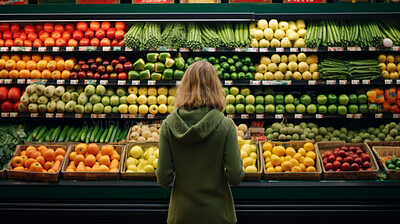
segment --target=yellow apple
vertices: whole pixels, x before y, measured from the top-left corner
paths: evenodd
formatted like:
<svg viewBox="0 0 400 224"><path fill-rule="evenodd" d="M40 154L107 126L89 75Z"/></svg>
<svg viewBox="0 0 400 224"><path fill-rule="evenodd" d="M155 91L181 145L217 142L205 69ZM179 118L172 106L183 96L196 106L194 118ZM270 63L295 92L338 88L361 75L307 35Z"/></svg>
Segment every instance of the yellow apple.
<svg viewBox="0 0 400 224"><path fill-rule="evenodd" d="M159 95L157 98L157 103L160 104L166 104L167 102L167 97L164 95Z"/></svg>
<svg viewBox="0 0 400 224"><path fill-rule="evenodd" d="M158 106L156 105L151 105L149 108L149 112L152 114L157 114L158 112Z"/></svg>
<svg viewBox="0 0 400 224"><path fill-rule="evenodd" d="M167 103L169 105L173 105L173 104L175 100L175 96L168 96Z"/></svg>
<svg viewBox="0 0 400 224"><path fill-rule="evenodd" d="M124 114L128 112L128 105L126 104L123 104L119 105L118 109L120 113Z"/></svg>
<svg viewBox="0 0 400 224"><path fill-rule="evenodd" d="M176 91L176 87L173 87L168 90L168 95L173 96L175 96Z"/></svg>
<svg viewBox="0 0 400 224"><path fill-rule="evenodd" d="M164 104L160 104L162 105L159 105L159 112L162 114L166 113L168 111L168 107Z"/></svg>
<svg viewBox="0 0 400 224"><path fill-rule="evenodd" d="M156 87L149 87L147 91L147 94L150 96L156 96L157 95L157 91Z"/></svg>
<svg viewBox="0 0 400 224"><path fill-rule="evenodd" d="M130 114L137 114L138 112L138 106L136 105L129 105L128 110Z"/></svg>
<svg viewBox="0 0 400 224"><path fill-rule="evenodd" d="M153 95L151 95L149 96L147 101L149 105L153 105L157 104L157 97Z"/></svg>
<svg viewBox="0 0 400 224"><path fill-rule="evenodd" d="M174 111L175 107L172 105L168 105L168 113L172 113Z"/></svg>
<svg viewBox="0 0 400 224"><path fill-rule="evenodd" d="M142 105L146 104L148 100L146 96L144 95L140 95L137 100L140 105Z"/></svg>
<svg viewBox="0 0 400 224"><path fill-rule="evenodd" d="M138 87L136 86L131 86L128 88L128 92L131 94L137 94L138 92Z"/></svg>
<svg viewBox="0 0 400 224"><path fill-rule="evenodd" d="M148 107L147 105L140 105L139 108L139 113L143 115L148 113L149 108Z"/></svg>
<svg viewBox="0 0 400 224"><path fill-rule="evenodd" d="M141 95L147 95L148 90L147 89L146 87L140 87L138 91L138 94Z"/></svg>
<svg viewBox="0 0 400 224"><path fill-rule="evenodd" d="M130 104L136 104L137 100L137 95L135 94L130 94L127 98L127 102Z"/></svg>
<svg viewBox="0 0 400 224"><path fill-rule="evenodd" d="M168 93L168 88L166 86L162 86L158 88L158 95L167 95Z"/></svg>

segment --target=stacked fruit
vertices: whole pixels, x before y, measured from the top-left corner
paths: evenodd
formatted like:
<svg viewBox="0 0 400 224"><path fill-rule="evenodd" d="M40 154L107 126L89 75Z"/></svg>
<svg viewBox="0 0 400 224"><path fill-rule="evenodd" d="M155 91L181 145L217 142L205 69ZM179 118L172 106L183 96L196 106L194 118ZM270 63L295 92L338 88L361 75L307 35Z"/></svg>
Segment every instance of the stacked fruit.
<svg viewBox="0 0 400 224"><path fill-rule="evenodd" d="M330 94L326 95L321 94L317 96L318 109L318 113L324 114L328 113L333 114L345 115L347 113L353 114L358 113L366 113L369 111L367 103L367 94L361 93L357 95L355 94L351 94L347 95L345 94L341 94L338 96L334 94Z"/></svg>
<svg viewBox="0 0 400 224"><path fill-rule="evenodd" d="M87 22L79 22L75 24L71 23L66 24L38 23L34 25L30 24L25 24L22 29L21 24L15 23L11 24L7 23L0 23L0 31L2 34L2 39L0 39L0 46L13 47L11 46L40 47L54 47L52 46L62 47L71 46L69 47L84 46L124 46L124 42L123 40L127 27L124 22L115 22L115 23L113 28L111 22L105 21L101 22L93 21L88 24Z"/></svg>
<svg viewBox="0 0 400 224"><path fill-rule="evenodd" d="M400 111L400 88L392 87L390 88L383 89L377 88L368 90L367 93L369 105L369 111L372 113L379 113L384 112L399 113Z"/></svg>
<svg viewBox="0 0 400 224"><path fill-rule="evenodd" d="M262 147L263 151L263 156L265 160L266 173L284 172L317 172L315 167L316 163L316 155L313 143L308 142L304 144L302 148L296 149L289 147L285 148L285 147L278 145L274 146L269 142L265 142Z"/></svg>
<svg viewBox="0 0 400 224"><path fill-rule="evenodd" d="M25 150L21 151L19 155L14 157L11 162L13 170L19 171L42 172L55 173L59 170L65 155L65 149L59 147L55 149L49 148L43 145L37 147L33 146L28 146Z"/></svg>
<svg viewBox="0 0 400 224"><path fill-rule="evenodd" d="M281 140L279 141L291 140L295 141L300 140L311 140L315 138L315 134L312 132L316 132L318 131L317 126L316 124L312 123L307 124L303 122L298 125L296 125L289 123L288 124L275 122L274 124L273 124L265 130L266 139L269 140Z"/></svg>
<svg viewBox="0 0 400 224"><path fill-rule="evenodd" d="M238 141L240 149L241 157L243 161L243 168L245 172L256 172L258 171L257 166L257 156L258 156L257 152L257 148L255 144L255 143L252 142L252 140L245 140L239 139L239 141Z"/></svg>
<svg viewBox="0 0 400 224"><path fill-rule="evenodd" d="M129 149L129 155L126 162L126 167L127 167L126 171L127 173L136 172L153 172L157 169L157 165L158 161L159 151L158 147L148 147L143 150L143 149L140 145L135 145Z"/></svg>
<svg viewBox="0 0 400 224"><path fill-rule="evenodd" d="M163 114L167 113L171 113L175 108L173 104L175 100L175 87L169 88L165 87L158 87L158 89L154 87L148 87L150 88L142 87L139 88L130 86L128 90L130 94L127 99L130 104L129 107L124 105L125 110L120 110L120 113L127 113L134 114L138 113L141 114L145 114L149 113L154 114L160 113ZM138 102L139 106L136 104Z"/></svg>
<svg viewBox="0 0 400 224"><path fill-rule="evenodd" d="M162 127L158 124L155 124L151 125L136 125L132 126L130 130L131 130L129 137L129 141L144 143L145 142L157 142L159 141L160 127Z"/></svg>
<svg viewBox="0 0 400 224"><path fill-rule="evenodd" d="M394 156L387 156L389 157L385 157L385 159L381 161L384 162L386 166L389 170L394 170L399 171L400 169L400 161L398 157Z"/></svg>
<svg viewBox="0 0 400 224"><path fill-rule="evenodd" d="M18 112L18 107L20 103L21 90L17 87L13 87L9 89L7 87L3 86L1 86L0 89L0 101L1 107L0 111L7 112Z"/></svg>
<svg viewBox="0 0 400 224"><path fill-rule="evenodd" d="M7 54L3 54L0 60L0 78L7 79L19 79L17 78L26 79L69 79L75 64L75 59L71 58L64 61L63 57L59 56L47 55L32 54L34 55L23 55L13 54L11 55Z"/></svg>
<svg viewBox="0 0 400 224"><path fill-rule="evenodd" d="M343 146L339 148L334 148L331 153L329 150L324 152L322 158L324 167L326 171L353 171L372 170L370 157L361 147L352 145L350 146Z"/></svg>
<svg viewBox="0 0 400 224"><path fill-rule="evenodd" d="M193 63L200 60L207 61L214 65L218 72L218 76L220 79L243 80L254 80L254 73L256 72L256 68L253 63L250 57L241 58L235 54L231 57L224 56L217 57L213 56L206 58L197 57L193 58L188 58L186 68Z"/></svg>
<svg viewBox="0 0 400 224"><path fill-rule="evenodd" d="M286 55L282 55L274 54L270 57L266 56L261 56L260 63L257 67L257 72L255 75L255 80L292 80L290 79L299 80L319 80L318 65L318 56L314 54L308 56L304 53L299 53L298 55L294 54Z"/></svg>
<svg viewBox="0 0 400 224"><path fill-rule="evenodd" d="M255 107L254 104L256 101L255 96L250 94L251 92L249 88L247 87L242 87L239 93L239 88L237 87L231 87L230 89L226 88L224 88L225 93L226 97L227 106L225 107L225 111L227 114L242 113L252 114L256 112L257 113L263 113L264 111L264 106L262 106L262 112L260 106Z"/></svg>
<svg viewBox="0 0 400 224"><path fill-rule="evenodd" d="M68 166L65 171L68 172L119 172L120 154L116 151L112 145L104 145L100 147L95 143L88 144L80 143L74 147L74 151L69 154L69 158L70 162Z"/></svg>
<svg viewBox="0 0 400 224"><path fill-rule="evenodd" d="M248 128L246 124L239 124L237 127L237 133L238 137L240 137L239 141L240 140L243 138L244 138L244 137L247 132Z"/></svg>
<svg viewBox="0 0 400 224"><path fill-rule="evenodd" d="M251 46L256 48L261 47L261 48L274 47L279 47L288 48L293 47L298 48L305 47L304 38L306 34L305 23L303 20L291 21L281 21L279 22L275 19L271 19L269 22L264 19L260 19L257 23L251 23L249 26L249 31L252 39L251 42Z"/></svg>
<svg viewBox="0 0 400 224"><path fill-rule="evenodd" d="M386 54L380 54L378 57L380 69L381 69L382 78L385 79L397 79L399 78L400 68L400 55Z"/></svg>

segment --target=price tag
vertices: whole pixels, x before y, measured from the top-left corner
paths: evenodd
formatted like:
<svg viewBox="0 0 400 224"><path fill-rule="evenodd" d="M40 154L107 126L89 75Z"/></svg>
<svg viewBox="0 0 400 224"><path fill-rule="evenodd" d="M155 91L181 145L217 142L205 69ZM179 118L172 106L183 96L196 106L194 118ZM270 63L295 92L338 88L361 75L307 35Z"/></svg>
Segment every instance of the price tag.
<svg viewBox="0 0 400 224"><path fill-rule="evenodd" d="M47 118L53 118L54 116L54 114L52 113L46 113L45 116Z"/></svg>
<svg viewBox="0 0 400 224"><path fill-rule="evenodd" d="M78 80L70 80L70 84L73 85L77 85L78 84Z"/></svg>
<svg viewBox="0 0 400 224"><path fill-rule="evenodd" d="M397 85L400 85L400 79L397 79L396 82Z"/></svg>
<svg viewBox="0 0 400 224"><path fill-rule="evenodd" d="M361 51L361 47L347 47L347 51Z"/></svg>
<svg viewBox="0 0 400 224"><path fill-rule="evenodd" d="M354 118L357 119L358 119L362 118L362 114L354 114Z"/></svg>
<svg viewBox="0 0 400 224"><path fill-rule="evenodd" d="M152 80L148 80L147 84L150 85L156 85L156 81Z"/></svg>
<svg viewBox="0 0 400 224"><path fill-rule="evenodd" d="M234 119L235 115L234 117L234 114L228 114L227 117L233 119Z"/></svg>
<svg viewBox="0 0 400 224"><path fill-rule="evenodd" d="M359 85L360 83L360 81L358 80L351 80L351 84L354 85Z"/></svg>
<svg viewBox="0 0 400 224"><path fill-rule="evenodd" d="M66 47L66 51L69 52L70 52L74 51L74 47Z"/></svg>
<svg viewBox="0 0 400 224"><path fill-rule="evenodd" d="M97 83L97 80L84 80L84 84L87 85L91 84L94 85Z"/></svg>
<svg viewBox="0 0 400 224"><path fill-rule="evenodd" d="M59 85L64 85L65 84L65 80L57 80L56 84L57 83Z"/></svg>
<svg viewBox="0 0 400 224"><path fill-rule="evenodd" d="M17 84L25 84L26 80L24 79L17 79Z"/></svg>
<svg viewBox="0 0 400 224"><path fill-rule="evenodd" d="M354 114L346 114L346 118L354 118Z"/></svg>
<svg viewBox="0 0 400 224"><path fill-rule="evenodd" d="M393 114L393 118L398 119L400 116L400 114Z"/></svg>
<svg viewBox="0 0 400 224"><path fill-rule="evenodd" d="M398 46L394 46L390 49L393 51L399 51L400 49L400 47Z"/></svg>
<svg viewBox="0 0 400 224"><path fill-rule="evenodd" d="M8 47L0 47L0 52L8 52Z"/></svg>
<svg viewBox="0 0 400 224"><path fill-rule="evenodd" d="M180 48L179 51L184 52L189 52L189 49L187 48Z"/></svg>
<svg viewBox="0 0 400 224"><path fill-rule="evenodd" d="M32 47L24 47L25 52L31 52L32 51Z"/></svg>
<svg viewBox="0 0 400 224"><path fill-rule="evenodd" d="M26 82L27 84L31 84L35 82L34 81L33 79L27 79Z"/></svg>
<svg viewBox="0 0 400 224"><path fill-rule="evenodd" d="M38 117L38 113L31 113L30 116L32 118L37 118Z"/></svg>
<svg viewBox="0 0 400 224"><path fill-rule="evenodd" d="M375 114L375 118L378 119L382 118L384 116L381 114Z"/></svg>
<svg viewBox="0 0 400 224"><path fill-rule="evenodd" d="M128 47L125 47L125 51L133 51L133 49Z"/></svg>
<svg viewBox="0 0 400 224"><path fill-rule="evenodd" d="M4 80L2 79L0 79L0 84L3 84L4 82Z"/></svg>
<svg viewBox="0 0 400 224"><path fill-rule="evenodd" d="M385 79L385 83L386 85L390 85L393 84L393 80L389 79Z"/></svg>
<svg viewBox="0 0 400 224"><path fill-rule="evenodd" d="M106 114L98 114L98 118L104 118L102 119L106 118Z"/></svg>
<svg viewBox="0 0 400 224"><path fill-rule="evenodd" d="M181 85L182 81L176 81L176 85L178 86Z"/></svg>
<svg viewBox="0 0 400 224"><path fill-rule="evenodd" d="M137 114L129 114L129 118L137 118Z"/></svg>
<svg viewBox="0 0 400 224"><path fill-rule="evenodd" d="M282 119L283 118L283 114L275 114L275 119Z"/></svg>
<svg viewBox="0 0 400 224"><path fill-rule="evenodd" d="M216 50L216 48L206 48L206 51L211 52L215 52Z"/></svg>
<svg viewBox="0 0 400 224"><path fill-rule="evenodd" d="M46 47L38 47L38 52L46 52Z"/></svg>
<svg viewBox="0 0 400 224"><path fill-rule="evenodd" d="M59 52L59 47L53 47L52 50L54 52Z"/></svg>
<svg viewBox="0 0 400 224"><path fill-rule="evenodd" d="M370 47L369 46L368 51L377 51L376 47Z"/></svg>
<svg viewBox="0 0 400 224"><path fill-rule="evenodd" d="M87 51L87 47L83 46L81 46L77 49L80 51Z"/></svg>
<svg viewBox="0 0 400 224"><path fill-rule="evenodd" d="M258 48L249 48L248 47L247 52L258 52Z"/></svg>
<svg viewBox="0 0 400 224"><path fill-rule="evenodd" d="M11 115L9 113L3 112L1 113L1 117L8 117Z"/></svg>
<svg viewBox="0 0 400 224"><path fill-rule="evenodd" d="M339 85L347 85L348 81L347 83L347 80L339 80Z"/></svg>
<svg viewBox="0 0 400 224"><path fill-rule="evenodd" d="M370 80L362 80L362 84L365 85L369 85L370 84Z"/></svg>
<svg viewBox="0 0 400 224"><path fill-rule="evenodd" d="M109 46L104 46L103 49L103 51L111 51L111 47Z"/></svg>
<svg viewBox="0 0 400 224"><path fill-rule="evenodd" d="M75 114L75 118L82 118L83 116L83 114Z"/></svg>
<svg viewBox="0 0 400 224"><path fill-rule="evenodd" d="M259 80L250 80L250 85L261 85L261 81Z"/></svg>
<svg viewBox="0 0 400 224"><path fill-rule="evenodd" d="M18 113L16 112L10 112L10 117L17 117L18 115Z"/></svg>
<svg viewBox="0 0 400 224"><path fill-rule="evenodd" d="M100 85L108 85L108 80L100 80Z"/></svg>
<svg viewBox="0 0 400 224"><path fill-rule="evenodd" d="M234 51L237 52L241 52L242 48L235 48Z"/></svg>
<svg viewBox="0 0 400 224"><path fill-rule="evenodd" d="M98 118L98 114L91 114L90 118Z"/></svg>
<svg viewBox="0 0 400 224"><path fill-rule="evenodd" d="M295 114L294 117L296 119L302 119L303 118L303 114Z"/></svg>
<svg viewBox="0 0 400 224"><path fill-rule="evenodd" d="M56 113L56 118L63 118L64 117L64 113Z"/></svg>
<svg viewBox="0 0 400 224"><path fill-rule="evenodd" d="M264 119L264 114L256 114L256 119Z"/></svg>
<svg viewBox="0 0 400 224"><path fill-rule="evenodd" d="M276 52L284 52L284 48L276 48Z"/></svg>
<svg viewBox="0 0 400 224"><path fill-rule="evenodd" d="M336 85L336 80L327 80L326 83L328 85Z"/></svg>
<svg viewBox="0 0 400 224"><path fill-rule="evenodd" d="M260 48L259 51L262 52L268 52L268 48Z"/></svg>
<svg viewBox="0 0 400 224"><path fill-rule="evenodd" d="M4 84L12 84L12 79L4 79Z"/></svg>
<svg viewBox="0 0 400 224"><path fill-rule="evenodd" d="M140 81L134 80L132 81L132 85L140 85Z"/></svg>
<svg viewBox="0 0 400 224"><path fill-rule="evenodd" d="M229 86L233 84L233 81L231 80L225 80L224 83L224 85Z"/></svg>
<svg viewBox="0 0 400 224"><path fill-rule="evenodd" d="M316 114L315 117L317 119L322 119L323 118L323 114Z"/></svg>
<svg viewBox="0 0 400 224"><path fill-rule="evenodd" d="M309 52L309 48L300 48L301 52Z"/></svg>
<svg viewBox="0 0 400 224"><path fill-rule="evenodd" d="M11 47L11 51L20 51L20 47Z"/></svg>
<svg viewBox="0 0 400 224"><path fill-rule="evenodd" d="M148 119L155 119L155 115L153 114L149 114L147 115Z"/></svg>
<svg viewBox="0 0 400 224"><path fill-rule="evenodd" d="M290 52L298 52L299 51L298 48L290 48Z"/></svg>
<svg viewBox="0 0 400 224"><path fill-rule="evenodd" d="M308 80L308 85L316 85L316 80Z"/></svg>
<svg viewBox="0 0 400 224"><path fill-rule="evenodd" d="M121 47L119 46L114 46L113 49L113 51L121 51Z"/></svg>
<svg viewBox="0 0 400 224"><path fill-rule="evenodd" d="M127 114L121 114L121 118L123 119L126 118L124 119L128 118L129 115Z"/></svg>
<svg viewBox="0 0 400 224"><path fill-rule="evenodd" d="M249 115L247 114L241 114L241 119L249 119Z"/></svg>

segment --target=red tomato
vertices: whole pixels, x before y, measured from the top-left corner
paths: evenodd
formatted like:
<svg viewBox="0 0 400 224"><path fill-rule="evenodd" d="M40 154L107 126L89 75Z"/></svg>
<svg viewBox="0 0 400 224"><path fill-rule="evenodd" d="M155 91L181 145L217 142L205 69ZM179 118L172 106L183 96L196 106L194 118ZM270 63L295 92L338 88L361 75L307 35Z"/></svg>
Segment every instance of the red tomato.
<svg viewBox="0 0 400 224"><path fill-rule="evenodd" d="M15 32L17 33L13 33L12 38L12 39L16 40L15 39L20 37L21 33L19 32Z"/></svg>
<svg viewBox="0 0 400 224"><path fill-rule="evenodd" d="M77 47L78 45L78 44L77 40L73 39L70 39L68 42L68 46L73 47Z"/></svg>
<svg viewBox="0 0 400 224"><path fill-rule="evenodd" d="M115 37L116 28L115 30L115 28L109 28L106 33L107 38L112 39L116 38Z"/></svg>
<svg viewBox="0 0 400 224"><path fill-rule="evenodd" d="M79 41L79 45L82 46L88 46L90 41L88 38L83 38Z"/></svg>
<svg viewBox="0 0 400 224"><path fill-rule="evenodd" d="M99 29L95 32L95 36L99 39L101 39L105 38L106 35L104 30L103 29Z"/></svg>
<svg viewBox="0 0 400 224"><path fill-rule="evenodd" d="M25 32L22 32L20 33L20 37L22 40L26 40L27 38L27 36Z"/></svg>
<svg viewBox="0 0 400 224"><path fill-rule="evenodd" d="M9 30L10 29L10 25L7 23L0 23L0 32L4 32Z"/></svg>
<svg viewBox="0 0 400 224"><path fill-rule="evenodd" d="M94 38L95 34L93 30L89 29L88 28L85 32L84 36L89 39L90 39Z"/></svg>
<svg viewBox="0 0 400 224"><path fill-rule="evenodd" d="M115 38L118 40L122 40L124 38L125 32L126 31L121 30L117 30L115 33Z"/></svg>
<svg viewBox="0 0 400 224"><path fill-rule="evenodd" d="M73 33L75 30L75 25L71 23L69 23L65 25L66 32L67 31L71 33Z"/></svg>
<svg viewBox="0 0 400 224"><path fill-rule="evenodd" d="M12 39L12 32L10 31L4 31L3 35L3 39L5 40Z"/></svg>
<svg viewBox="0 0 400 224"><path fill-rule="evenodd" d="M54 30L54 24L50 23L45 23L44 26L44 28L43 28L45 32L52 33Z"/></svg>
<svg viewBox="0 0 400 224"><path fill-rule="evenodd" d="M32 41L30 40L24 40L24 46L28 47L32 47Z"/></svg>
<svg viewBox="0 0 400 224"><path fill-rule="evenodd" d="M13 23L10 28L10 31L13 33L19 32L20 31L20 27L18 23Z"/></svg>
<svg viewBox="0 0 400 224"><path fill-rule="evenodd" d="M64 33L63 31L62 38L63 38L67 41L71 39L72 37L71 33L69 31L65 31Z"/></svg>
<svg viewBox="0 0 400 224"><path fill-rule="evenodd" d="M33 41L33 47L43 47L43 42L39 39L37 39Z"/></svg>
<svg viewBox="0 0 400 224"><path fill-rule="evenodd" d="M2 36L2 35L1 31L0 34L0 40Z"/></svg>
<svg viewBox="0 0 400 224"><path fill-rule="evenodd" d="M44 41L44 46L47 47L51 47L55 46L55 40L53 38L49 37Z"/></svg>
<svg viewBox="0 0 400 224"><path fill-rule="evenodd" d="M100 43L100 46L111 46L111 41L107 38L103 38Z"/></svg>
<svg viewBox="0 0 400 224"><path fill-rule="evenodd" d="M56 24L54 28L55 31L59 31L61 33L65 32L65 30L64 25L60 24Z"/></svg>
<svg viewBox="0 0 400 224"><path fill-rule="evenodd" d="M56 40L56 39L61 38L62 35L61 32L57 31L53 31L51 34L51 37Z"/></svg>
<svg viewBox="0 0 400 224"><path fill-rule="evenodd" d="M67 41L66 40L62 38L58 38L57 40L56 38L56 46L59 47L65 47L67 45Z"/></svg>
<svg viewBox="0 0 400 224"><path fill-rule="evenodd" d="M42 30L43 32L44 26L43 24L36 24L36 33L40 33Z"/></svg>
<svg viewBox="0 0 400 224"><path fill-rule="evenodd" d="M35 26L28 24L27 23L24 27L25 33L29 34L30 33L35 33Z"/></svg>
<svg viewBox="0 0 400 224"><path fill-rule="evenodd" d="M77 30L75 30L72 35L72 38L78 41L82 39L83 37L83 33L81 31Z"/></svg>
<svg viewBox="0 0 400 224"><path fill-rule="evenodd" d="M77 30L78 30L82 32L85 32L87 30L88 26L86 22L79 22L76 24Z"/></svg>
<svg viewBox="0 0 400 224"><path fill-rule="evenodd" d="M23 46L24 42L21 38L16 38L14 41L14 46Z"/></svg>
<svg viewBox="0 0 400 224"><path fill-rule="evenodd" d="M5 43L6 42L2 39L0 39L0 47L4 47Z"/></svg>
<svg viewBox="0 0 400 224"><path fill-rule="evenodd" d="M93 46L99 46L100 40L98 38L94 38L90 40L90 45Z"/></svg>
<svg viewBox="0 0 400 224"><path fill-rule="evenodd" d="M95 31L99 29L100 27L100 22L96 21L91 21L89 26L91 30Z"/></svg>
<svg viewBox="0 0 400 224"><path fill-rule="evenodd" d="M125 23L123 22L116 22L115 24L115 28L118 30L125 30Z"/></svg>
<svg viewBox="0 0 400 224"><path fill-rule="evenodd" d="M40 33L39 34L39 39L44 42L48 37L50 37L49 33L44 31Z"/></svg>
<svg viewBox="0 0 400 224"><path fill-rule="evenodd" d="M27 39L33 41L36 39L37 39L38 35L35 33L30 33L27 35Z"/></svg>
<svg viewBox="0 0 400 224"><path fill-rule="evenodd" d="M118 46L118 40L114 39L113 39L111 43L111 46Z"/></svg>
<svg viewBox="0 0 400 224"><path fill-rule="evenodd" d="M124 40L122 39L118 44L118 46L122 46L120 47L124 46Z"/></svg>
<svg viewBox="0 0 400 224"><path fill-rule="evenodd" d="M5 42L5 46L8 47L12 47L14 45L14 41L11 39L7 39Z"/></svg>
<svg viewBox="0 0 400 224"><path fill-rule="evenodd" d="M101 28L105 30L107 30L111 27L111 23L107 21L103 21L101 24Z"/></svg>

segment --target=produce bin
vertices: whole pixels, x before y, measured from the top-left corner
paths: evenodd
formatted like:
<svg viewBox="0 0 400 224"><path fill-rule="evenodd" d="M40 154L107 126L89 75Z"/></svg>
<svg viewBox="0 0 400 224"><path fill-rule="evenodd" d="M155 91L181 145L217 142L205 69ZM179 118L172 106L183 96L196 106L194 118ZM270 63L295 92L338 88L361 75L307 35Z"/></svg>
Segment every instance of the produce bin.
<svg viewBox="0 0 400 224"><path fill-rule="evenodd" d="M143 142L139 142L135 140L130 140L130 136L132 132L132 127L136 125L134 125L130 127L129 130L128 135L126 137L126 143L145 143ZM160 127L161 124L154 123L152 124L148 124L149 127ZM145 142L148 143L158 143L158 141L153 141L155 142ZM137 124L138 126L142 126L146 124Z"/></svg>
<svg viewBox="0 0 400 224"><path fill-rule="evenodd" d="M379 157L393 156L400 157L400 146L396 147L392 146L373 146L372 149L375 153L376 152ZM400 178L400 170L396 170L388 169L388 168L385 163L385 162L380 159L380 163L384 166L386 172L389 180L399 180Z"/></svg>
<svg viewBox="0 0 400 224"><path fill-rule="evenodd" d="M264 179L269 180L320 180L321 178L322 168L321 168L319 151L318 151L316 147L315 147L314 151L316 155L315 164L316 172L285 172L267 173L265 168L264 159L262 159L264 165L263 166L263 171ZM274 148L274 146L292 147L297 150L298 149L302 147L305 143L309 142L313 143L313 141L290 141L286 142L270 142ZM266 141L260 141L259 143L259 147L262 152L262 146ZM261 158L263 158L263 153L261 153Z"/></svg>
<svg viewBox="0 0 400 224"><path fill-rule="evenodd" d="M0 179L6 179L6 170L4 169L2 170L0 170Z"/></svg>
<svg viewBox="0 0 400 224"><path fill-rule="evenodd" d="M76 145L71 145L71 146L67 153L66 153L64 165L63 164L62 170L63 178L65 179L82 180L116 180L120 179L120 175L122 164L124 161L123 156L125 147L122 145L113 145L115 150L119 153L120 157L119 167L119 171L117 172L67 172L66 170L70 162L70 161L69 157L70 153L74 151ZM108 144L97 144L100 148L104 145L110 145Z"/></svg>
<svg viewBox="0 0 400 224"><path fill-rule="evenodd" d="M38 180L48 182L54 182L58 181L59 175L65 162L67 153L66 153L63 160L60 165L60 167L58 171L54 173L35 172L25 171L17 171L12 169L12 158L10 161L8 165L7 171L7 179L22 180ZM55 145L45 145L46 147L54 149L58 148L62 148L67 151L66 152L70 151L70 146L62 145L57 145L59 144ZM26 149L26 148L31 145L18 145L15 152L14 151L14 156L16 156L20 155L20 152Z"/></svg>
<svg viewBox="0 0 400 224"><path fill-rule="evenodd" d="M138 143L128 142L126 145L124 153L123 158L124 163L122 164L121 177L122 179L127 180L156 180L156 176L155 172L146 173L142 172L126 172L127 167L126 164L130 149L134 146L139 146L144 150L145 148L152 147L158 147L158 143Z"/></svg>
<svg viewBox="0 0 400 224"><path fill-rule="evenodd" d="M359 180L376 179L379 169L378 165L372 152L366 143L360 143L352 144L354 143L332 142L317 142L316 145L316 150L319 151L320 161L322 167L323 175L323 179L334 179L355 180ZM362 148L364 152L370 156L370 165L373 170L353 171L342 171L338 172L334 171L326 171L322 163L322 156L326 150L331 152L334 148L339 148L343 146L358 146Z"/></svg>
<svg viewBox="0 0 400 224"><path fill-rule="evenodd" d="M254 142L257 148L257 158L256 160L257 172L245 172L243 180L246 181L260 181L262 176L264 166L263 165L262 155L262 151L258 143L256 142Z"/></svg>

